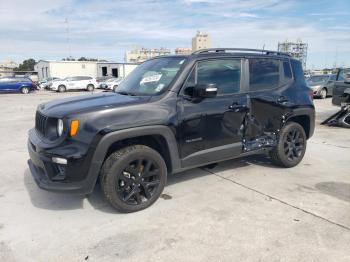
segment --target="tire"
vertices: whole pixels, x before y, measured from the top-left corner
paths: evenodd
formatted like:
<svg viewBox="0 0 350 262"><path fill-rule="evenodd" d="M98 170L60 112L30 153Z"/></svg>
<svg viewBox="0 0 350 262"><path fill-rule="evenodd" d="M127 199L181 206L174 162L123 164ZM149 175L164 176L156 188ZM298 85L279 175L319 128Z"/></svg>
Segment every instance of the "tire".
<svg viewBox="0 0 350 262"><path fill-rule="evenodd" d="M325 99L327 96L327 89L326 88L322 88L319 94L321 95L319 95L321 99Z"/></svg>
<svg viewBox="0 0 350 262"><path fill-rule="evenodd" d="M114 91L112 92L117 92L118 85L114 85L116 86L113 86L112 90Z"/></svg>
<svg viewBox="0 0 350 262"><path fill-rule="evenodd" d="M64 85L60 85L59 87L58 85L58 92L62 93L60 92L66 92L66 87Z"/></svg>
<svg viewBox="0 0 350 262"><path fill-rule="evenodd" d="M22 87L20 91L21 91L22 94L28 94L30 90L29 89L28 87Z"/></svg>
<svg viewBox="0 0 350 262"><path fill-rule="evenodd" d="M167 178L167 169L164 160L158 152L149 147L142 145L132 145L118 150L110 155L105 161L102 167L100 178L100 185L105 198L117 210L124 213L134 212L142 210L150 206L158 199L164 188Z"/></svg>
<svg viewBox="0 0 350 262"><path fill-rule="evenodd" d="M88 85L87 86L87 91L92 92L94 89L94 85L90 84Z"/></svg>
<svg viewBox="0 0 350 262"><path fill-rule="evenodd" d="M288 168L296 166L303 159L306 149L307 142L307 138L303 127L299 124L295 122L288 122L282 129L279 135L278 140L277 146L270 152L270 156L274 164L284 167Z"/></svg>

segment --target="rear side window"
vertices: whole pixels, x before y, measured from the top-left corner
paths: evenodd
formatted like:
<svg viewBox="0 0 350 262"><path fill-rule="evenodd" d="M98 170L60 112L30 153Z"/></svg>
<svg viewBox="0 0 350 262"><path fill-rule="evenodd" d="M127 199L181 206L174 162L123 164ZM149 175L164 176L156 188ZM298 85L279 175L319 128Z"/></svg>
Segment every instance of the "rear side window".
<svg viewBox="0 0 350 262"><path fill-rule="evenodd" d="M256 91L276 88L279 84L279 61L272 59L256 58L252 58L254 59L249 59L249 87L250 91Z"/></svg>
<svg viewBox="0 0 350 262"><path fill-rule="evenodd" d="M91 77L81 77L81 80L91 80L93 78Z"/></svg>
<svg viewBox="0 0 350 262"><path fill-rule="evenodd" d="M292 73L289 61L283 61L283 66L284 76L284 80L287 81L291 79L292 79Z"/></svg>

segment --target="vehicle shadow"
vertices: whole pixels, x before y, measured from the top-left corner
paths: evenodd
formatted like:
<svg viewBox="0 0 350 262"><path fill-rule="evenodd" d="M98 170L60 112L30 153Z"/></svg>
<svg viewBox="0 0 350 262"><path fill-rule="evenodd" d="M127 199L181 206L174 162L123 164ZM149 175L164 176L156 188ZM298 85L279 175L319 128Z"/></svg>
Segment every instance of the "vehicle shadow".
<svg viewBox="0 0 350 262"><path fill-rule="evenodd" d="M62 193L58 193L46 191L39 188L32 177L29 169L26 169L24 173L24 184L26 188L30 198L32 204L36 207L42 209L62 211L67 210L84 209L84 201L88 201L94 209L109 213L119 213L109 205L104 199L101 191L99 185L96 185L94 191L89 195L85 195Z"/></svg>
<svg viewBox="0 0 350 262"><path fill-rule="evenodd" d="M91 194L87 195L70 194L49 192L41 189L37 186L30 173L29 169L26 169L24 173L24 183L30 198L32 204L36 207L42 209L61 211L67 210L84 209L89 207L84 206L84 201L88 201L91 206L96 210L108 213L121 214L106 202L101 191L99 184L95 186L94 190ZM229 160L220 163L212 169L211 169L206 166L192 169L169 176L167 184L168 186L177 184L209 175L213 175L212 172L214 173L243 168L253 165L263 166L273 168L277 168L272 165L269 159L263 156L257 155L248 157Z"/></svg>

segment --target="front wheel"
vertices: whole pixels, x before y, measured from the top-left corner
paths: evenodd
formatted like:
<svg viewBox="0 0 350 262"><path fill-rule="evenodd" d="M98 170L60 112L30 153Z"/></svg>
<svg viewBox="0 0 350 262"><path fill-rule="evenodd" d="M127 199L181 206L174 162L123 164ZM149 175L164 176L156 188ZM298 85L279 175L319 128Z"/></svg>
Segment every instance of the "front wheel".
<svg viewBox="0 0 350 262"><path fill-rule="evenodd" d="M303 127L299 124L295 122L288 122L282 129L279 135L277 146L270 152L271 159L275 164L280 166L289 168L295 166L302 160L306 150L307 138Z"/></svg>
<svg viewBox="0 0 350 262"><path fill-rule="evenodd" d="M63 93L61 92L66 92L66 87L64 85L60 85L59 87L58 85L58 92Z"/></svg>
<svg viewBox="0 0 350 262"><path fill-rule="evenodd" d="M163 190L167 179L167 170L165 162L159 153L151 148L143 145L132 145L116 151L109 156L104 163L101 171L100 184L105 197L111 205L119 211L127 213L131 212L135 212L146 208L153 204L159 197Z"/></svg>

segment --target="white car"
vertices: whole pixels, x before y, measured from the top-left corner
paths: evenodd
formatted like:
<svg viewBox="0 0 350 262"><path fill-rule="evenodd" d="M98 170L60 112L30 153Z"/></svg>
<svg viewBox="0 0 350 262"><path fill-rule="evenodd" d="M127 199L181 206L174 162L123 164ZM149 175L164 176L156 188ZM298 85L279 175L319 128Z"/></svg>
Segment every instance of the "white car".
<svg viewBox="0 0 350 262"><path fill-rule="evenodd" d="M68 77L62 80L52 82L51 90L60 92L64 92L68 90L83 90L92 91L96 88L97 88L98 84L95 78L87 76L77 76L75 77Z"/></svg>
<svg viewBox="0 0 350 262"><path fill-rule="evenodd" d="M112 90L115 92L120 83L123 81L123 78L113 78L115 79L111 79L107 81L106 80L107 88L105 89Z"/></svg>

